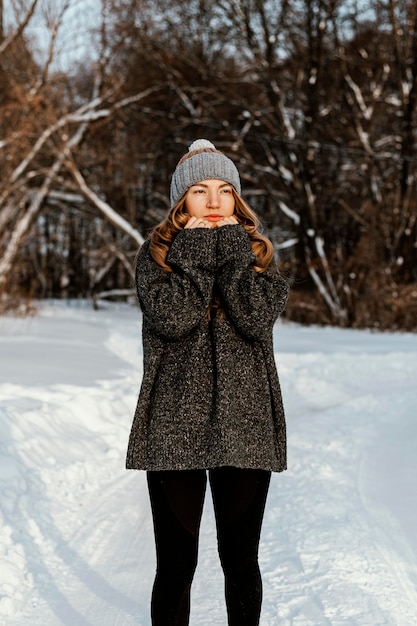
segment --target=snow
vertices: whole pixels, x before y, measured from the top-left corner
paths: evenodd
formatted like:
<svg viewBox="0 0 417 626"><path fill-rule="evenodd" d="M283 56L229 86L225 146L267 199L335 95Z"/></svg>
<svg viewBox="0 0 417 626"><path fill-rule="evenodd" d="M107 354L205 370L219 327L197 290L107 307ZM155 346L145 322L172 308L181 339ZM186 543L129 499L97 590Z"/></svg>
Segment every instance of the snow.
<svg viewBox="0 0 417 626"><path fill-rule="evenodd" d="M140 314L134 306L108 305L94 312L86 303L42 303L37 316L23 319L0 317L0 623L9 626L149 626L149 601L155 564L152 526L144 472L124 471L125 451L141 377ZM287 414L289 443L289 471L273 475L264 524L260 556L265 590L261 626L417 626L417 504L414 484L417 477L417 335L306 327L280 322L275 327L275 348ZM203 517L199 563L192 592L191 626L224 626L226 622L222 576L217 556L213 512L208 496Z"/></svg>

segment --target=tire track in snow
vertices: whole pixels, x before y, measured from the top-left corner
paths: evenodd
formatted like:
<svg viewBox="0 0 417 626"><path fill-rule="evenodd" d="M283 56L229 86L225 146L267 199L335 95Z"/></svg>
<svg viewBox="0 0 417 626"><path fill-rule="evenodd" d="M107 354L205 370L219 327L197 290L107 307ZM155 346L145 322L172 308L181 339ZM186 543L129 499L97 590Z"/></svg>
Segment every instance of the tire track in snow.
<svg viewBox="0 0 417 626"><path fill-rule="evenodd" d="M119 474L126 483L127 475L124 469L124 442L120 441L120 427L116 435L112 423L100 422L103 429L97 442L92 440L100 427L94 419L90 419L89 429L81 425L93 407L103 416L103 396L107 396L107 411L117 417L125 402L126 394L118 395L124 388L116 384L116 401L112 397L115 390L103 389L51 388L46 392L42 390L14 387L1 394L8 411L8 420L13 426L9 441L23 442L12 453L15 465L15 485L9 483L8 487L12 492L21 494L8 513L3 488L2 507L3 527L12 529L14 544L21 555L20 562L15 556L13 566L15 584L9 583L3 609L11 615L26 616L32 626L39 624L45 626L45 612L50 626L56 623L71 626L90 626L102 624L102 616L86 620L86 613L78 611L77 598L87 597L90 592L98 598L95 609L108 602L131 614L138 611L138 605L99 574L83 556L85 546L78 535L78 541L73 542L73 536L86 531L85 542L92 541L101 525L108 530L109 546L118 530L115 518L110 524L107 518L122 516L123 507L114 510L115 490L109 487ZM95 518L95 502L105 499L108 514ZM19 592L21 578L30 581L30 589L26 588L25 599ZM49 446L60 430L57 446ZM97 541L103 543L103 531ZM91 510L87 512L86 504L90 502ZM146 527L139 522L139 530ZM128 490L121 495L127 498Z"/></svg>
<svg viewBox="0 0 417 626"><path fill-rule="evenodd" d="M136 311L115 314L69 311L65 328L78 336L79 358L82 362L83 335L94 324L94 340L118 356L114 368L116 379L98 381L94 386L64 385L0 386L0 444L1 534L0 553L7 592L0 604L0 615L8 626L149 626L148 605L154 570L154 547L144 474L124 471L124 454L140 380L139 329ZM373 457L386 423L404 424L404 411L414 415L415 404L409 395L400 408L398 398L405 398L405 390L416 389L415 353L411 337L373 336L373 351L383 344L390 352L366 353L369 336L365 333L344 332L330 329L289 328L279 328L283 344L317 346L326 340L325 353L299 351L279 355L281 377L288 418L289 442L289 471L273 477L261 543L261 562L264 575L264 604L260 626L416 626L415 578L416 560L383 499L381 508L374 508L362 483L370 478L366 461ZM222 574L218 563L214 525L208 503L203 518L200 558L193 591L192 626L225 626ZM47 337L44 324L51 321L40 318L35 325ZM392 347L402 344L410 351L393 354ZM330 338L337 336L341 352L336 354ZM68 362L66 372L79 365ZM59 332L59 324L53 324L54 333ZM85 350L92 344L86 339Z"/></svg>
<svg viewBox="0 0 417 626"><path fill-rule="evenodd" d="M405 571L401 540L397 543L385 528L381 533L362 497L360 487L362 458L372 457L380 428L387 414L398 420L398 403L391 390L395 384L408 388L407 369L412 374L415 370L413 355L401 356L402 368L388 355L360 358L356 355L336 355L330 360L326 354L284 356L284 374L281 378L289 417L289 470L276 480L271 503L275 532L271 529L270 563L280 562L282 555L274 541L283 542L282 552L287 556L289 567L266 573L285 602L275 598L279 623L301 626L324 624L366 626L373 624L392 626L411 626L417 624L415 608L415 585L411 582L410 571ZM297 423L290 422L292 410ZM381 527L385 527L384 518L380 518Z"/></svg>

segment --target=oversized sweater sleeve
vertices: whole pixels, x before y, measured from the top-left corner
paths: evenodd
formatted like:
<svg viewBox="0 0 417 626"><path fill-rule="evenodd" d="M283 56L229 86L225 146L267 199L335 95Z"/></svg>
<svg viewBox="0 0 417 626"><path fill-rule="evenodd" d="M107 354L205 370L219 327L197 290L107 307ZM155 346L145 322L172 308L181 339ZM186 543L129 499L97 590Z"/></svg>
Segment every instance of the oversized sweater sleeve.
<svg viewBox="0 0 417 626"><path fill-rule="evenodd" d="M149 253L149 241L144 243L139 253L136 266L136 286L138 298L143 314L152 330L162 337L175 340L185 336L195 328L207 312L211 300L214 281L216 242L212 229L185 229L177 234L167 255L166 262L173 268L172 272L166 271L155 262Z"/></svg>
<svg viewBox="0 0 417 626"><path fill-rule="evenodd" d="M229 318L239 332L249 339L257 340L269 334L275 321L284 308L288 297L289 285L279 273L274 263L263 272L256 272L252 267L257 260L252 250L249 237L241 225L229 225L218 228L217 251L217 263L216 284L219 290L223 305Z"/></svg>

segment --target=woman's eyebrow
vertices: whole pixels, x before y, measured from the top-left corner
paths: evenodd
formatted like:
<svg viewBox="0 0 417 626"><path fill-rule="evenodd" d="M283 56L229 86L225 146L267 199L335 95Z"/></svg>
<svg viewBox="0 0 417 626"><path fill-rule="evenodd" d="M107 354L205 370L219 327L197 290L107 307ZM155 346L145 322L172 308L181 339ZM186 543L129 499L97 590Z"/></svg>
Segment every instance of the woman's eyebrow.
<svg viewBox="0 0 417 626"><path fill-rule="evenodd" d="M208 185L204 183L200 182L192 185L192 187L196 187L199 186L206 188L208 188ZM227 187L232 187L232 184L230 183L222 183L220 186L220 188Z"/></svg>

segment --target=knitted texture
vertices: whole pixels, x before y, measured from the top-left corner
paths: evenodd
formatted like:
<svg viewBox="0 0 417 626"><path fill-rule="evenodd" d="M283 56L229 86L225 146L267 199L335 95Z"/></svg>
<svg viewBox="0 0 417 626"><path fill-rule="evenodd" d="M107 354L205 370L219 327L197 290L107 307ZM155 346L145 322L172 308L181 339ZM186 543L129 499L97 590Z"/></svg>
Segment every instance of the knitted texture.
<svg viewBox="0 0 417 626"><path fill-rule="evenodd" d="M143 316L144 375L130 435L126 468L153 470L204 469L222 466L231 466L280 471L286 469L286 437L284 413L273 348L272 333L274 322L285 306L288 295L288 285L273 264L264 272L258 273L251 268L255 260L248 235L241 225L229 225L214 229L186 229L178 233L171 245L167 258L174 271L168 273L154 261L149 252L149 242L145 242L138 256L136 271L137 293ZM207 312L215 294L220 297L225 314L208 316Z"/></svg>
<svg viewBox="0 0 417 626"><path fill-rule="evenodd" d="M212 149L216 149L215 145L209 141L205 139L197 139L189 146L188 151L191 152L197 150L208 149L206 148Z"/></svg>
<svg viewBox="0 0 417 626"><path fill-rule="evenodd" d="M179 165L174 172L171 182L170 197L171 207L181 199L188 189L191 186L206 179L219 179L231 184L240 195L241 191L241 185L238 171L233 161L221 153L213 152L202 152L192 156ZM198 142L194 142L193 146Z"/></svg>

